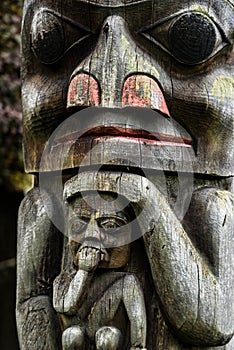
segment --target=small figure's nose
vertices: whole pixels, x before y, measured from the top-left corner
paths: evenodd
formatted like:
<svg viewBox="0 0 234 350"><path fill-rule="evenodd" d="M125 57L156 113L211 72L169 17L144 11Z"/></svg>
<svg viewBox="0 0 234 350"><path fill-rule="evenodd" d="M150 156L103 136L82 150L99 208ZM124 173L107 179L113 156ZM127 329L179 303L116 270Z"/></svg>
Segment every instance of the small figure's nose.
<svg viewBox="0 0 234 350"><path fill-rule="evenodd" d="M90 220L87 226L85 234L85 239L91 239L91 238L96 240L101 241L101 232L97 222L94 215L92 215Z"/></svg>
<svg viewBox="0 0 234 350"><path fill-rule="evenodd" d="M132 37L128 29L127 24L121 16L114 15L106 18L104 22L94 51L78 65L72 74L70 85L68 91L67 104L67 108L82 106L96 106L100 105L106 107L110 107L122 105L124 84L128 77L139 74L150 77L147 81L152 84L159 79L161 67L155 62L152 65L152 58L144 52ZM149 85L148 90L151 90Z"/></svg>

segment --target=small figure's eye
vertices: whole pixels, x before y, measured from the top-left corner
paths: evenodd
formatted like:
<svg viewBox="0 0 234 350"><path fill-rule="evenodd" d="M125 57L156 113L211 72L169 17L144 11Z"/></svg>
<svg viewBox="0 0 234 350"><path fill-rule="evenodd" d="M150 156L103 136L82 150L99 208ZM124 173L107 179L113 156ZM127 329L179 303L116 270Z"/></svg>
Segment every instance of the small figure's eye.
<svg viewBox="0 0 234 350"><path fill-rule="evenodd" d="M196 65L204 62L215 55L217 53L225 46L230 43L229 42L220 27L209 17L203 13L190 11L176 16L172 19L168 19L163 22L157 23L149 28L140 33L157 44L174 57L178 61L184 64L191 65Z"/></svg>
<svg viewBox="0 0 234 350"><path fill-rule="evenodd" d="M75 235L81 233L86 228L88 223L88 219L86 218L76 218L76 219L71 221L70 224L70 229L69 229L71 236L72 234Z"/></svg>
<svg viewBox="0 0 234 350"><path fill-rule="evenodd" d="M105 217L98 219L98 223L99 227L107 231L110 231L110 233L124 225L128 224L127 223L124 219L115 217Z"/></svg>
<svg viewBox="0 0 234 350"><path fill-rule="evenodd" d="M32 24L31 31L31 43L32 49L34 53L39 59L43 63L47 64L51 64L55 62L63 55L64 51L65 43L64 30L60 19L53 15L53 14L46 11L40 11L35 14Z"/></svg>

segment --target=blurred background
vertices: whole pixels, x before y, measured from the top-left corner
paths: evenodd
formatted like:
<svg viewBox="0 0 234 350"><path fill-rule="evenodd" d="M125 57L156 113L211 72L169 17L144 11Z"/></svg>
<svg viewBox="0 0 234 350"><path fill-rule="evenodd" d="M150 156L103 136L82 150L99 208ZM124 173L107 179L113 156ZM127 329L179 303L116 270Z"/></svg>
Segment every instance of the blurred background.
<svg viewBox="0 0 234 350"><path fill-rule="evenodd" d="M24 174L22 152L22 122L20 92L20 35L23 0L1 0L0 3L0 199L0 303L1 316L0 337L0 350L19 350L15 322L15 288L16 266L17 214L20 203L30 185L30 177Z"/></svg>

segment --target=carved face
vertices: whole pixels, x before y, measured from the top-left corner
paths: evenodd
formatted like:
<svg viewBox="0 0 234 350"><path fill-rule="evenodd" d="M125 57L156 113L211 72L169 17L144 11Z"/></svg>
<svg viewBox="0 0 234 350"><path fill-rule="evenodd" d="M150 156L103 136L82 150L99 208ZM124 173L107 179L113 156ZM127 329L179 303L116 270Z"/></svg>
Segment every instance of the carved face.
<svg viewBox="0 0 234 350"><path fill-rule="evenodd" d="M100 195L96 193L91 192L84 197L76 197L68 200L68 204L69 208L68 213L68 230L69 244L74 263L78 265L79 263L78 252L85 249L87 255L92 249L96 250L100 260L98 267L114 268L118 268L126 265L129 259L130 249L130 245L121 245L121 241L124 237L125 240L130 240L131 234L131 226L126 224L130 223L130 218L125 208L126 204L123 197L116 199L113 193L104 194Z"/></svg>
<svg viewBox="0 0 234 350"><path fill-rule="evenodd" d="M22 71L23 87L22 91L24 122L24 143L26 170L33 172L39 171L41 155L47 141L55 129L74 112L88 106L101 106L107 108L111 117L107 117L100 113L98 119L91 115L89 127L91 131L79 147L80 154L94 142L102 142L108 135L112 137L113 144L124 145L134 153L139 152L139 157L150 149L150 158L145 167L157 168L154 158L162 158L169 152L168 164L163 169L172 171L171 161L182 161L187 157L183 154L185 149L193 149L193 155L191 159L193 171L204 174L234 175L233 125L234 87L233 72L233 25L234 15L232 0L209 1L201 0L194 1L152 0L93 0L41 1L29 0L25 2L22 35L22 48L23 56ZM149 133L144 111L146 107L152 111L155 123ZM70 168L79 166L72 155L64 167ZM116 105L126 107L124 116L120 117L121 112L112 107ZM142 108L141 116L136 113L133 106ZM48 161L47 170L54 170ZM94 157L94 163L101 162ZM102 124L102 132L97 128ZM121 152L121 148L115 152Z"/></svg>

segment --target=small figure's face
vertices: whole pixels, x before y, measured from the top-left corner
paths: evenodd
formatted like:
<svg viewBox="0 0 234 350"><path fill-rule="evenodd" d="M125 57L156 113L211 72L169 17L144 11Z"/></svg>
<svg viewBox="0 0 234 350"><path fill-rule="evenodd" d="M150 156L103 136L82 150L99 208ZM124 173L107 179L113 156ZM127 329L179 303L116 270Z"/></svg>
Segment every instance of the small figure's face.
<svg viewBox="0 0 234 350"><path fill-rule="evenodd" d="M104 194L101 196L96 193L91 193L82 198L80 197L73 198L69 203L68 226L68 233L70 249L72 254L75 265L79 265L79 252L85 251L87 255L95 251L99 258L98 267L109 268L117 268L122 267L128 263L130 251L129 245L124 244L125 240L129 241L131 236L131 226L128 224L130 219L124 209L126 205L123 198L119 198L115 199L112 194Z"/></svg>

